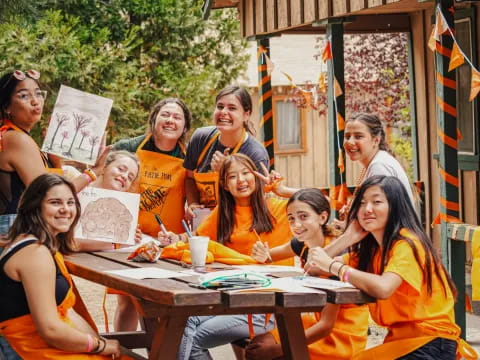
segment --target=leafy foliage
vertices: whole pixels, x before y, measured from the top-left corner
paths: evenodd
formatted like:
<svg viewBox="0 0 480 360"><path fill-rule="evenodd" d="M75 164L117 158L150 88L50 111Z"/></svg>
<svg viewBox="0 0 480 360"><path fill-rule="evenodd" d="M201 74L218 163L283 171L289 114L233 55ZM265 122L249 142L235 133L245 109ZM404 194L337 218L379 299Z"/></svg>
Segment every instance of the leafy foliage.
<svg viewBox="0 0 480 360"><path fill-rule="evenodd" d="M201 19L201 0L112 0L108 1L86 0L37 0L35 13L25 13L0 25L0 68L5 70L34 68L42 73L42 81L52 95L48 99L44 113L51 112L56 94L61 84L114 99L110 132L112 140L133 136L144 132L150 107L160 99L169 96L180 97L188 104L194 116L194 125L201 125L209 121L215 93L238 77L246 65L245 42L240 36L235 11L213 11L208 22Z"/></svg>
<svg viewBox="0 0 480 360"><path fill-rule="evenodd" d="M364 112L377 114L386 124L389 144L411 178L413 174L409 88L407 35L400 33L385 33L381 34L366 34L344 35L345 110L347 118L355 113ZM314 96L310 101L302 90L294 89L292 96L298 106L304 107L309 105L321 114L325 115L327 111L327 102L326 89L319 84L304 84L303 89L313 92ZM327 40L323 37L318 39L317 48L322 51ZM321 57L320 51L316 56Z"/></svg>

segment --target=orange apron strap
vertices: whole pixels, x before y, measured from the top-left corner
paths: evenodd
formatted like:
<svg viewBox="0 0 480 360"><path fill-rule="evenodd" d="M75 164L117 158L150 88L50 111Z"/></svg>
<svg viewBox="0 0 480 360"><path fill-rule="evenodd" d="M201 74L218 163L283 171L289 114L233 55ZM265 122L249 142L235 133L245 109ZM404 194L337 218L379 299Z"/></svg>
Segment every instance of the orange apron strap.
<svg viewBox="0 0 480 360"><path fill-rule="evenodd" d="M476 351L466 342L463 339L459 338L457 340L457 360L463 359L468 360L476 360L478 359L478 355Z"/></svg>
<svg viewBox="0 0 480 360"><path fill-rule="evenodd" d="M93 319L89 313L87 308L76 286L67 269L63 260L63 255L58 252L53 256L56 262L62 275L66 278L70 285L72 292L75 297L75 303L73 304L73 308L77 314L81 316L97 333L98 331L97 327Z"/></svg>
<svg viewBox="0 0 480 360"><path fill-rule="evenodd" d="M241 139L237 144L231 153L231 155L232 155L238 152L241 146L245 141L248 135L247 134L245 130L245 128L243 128L242 133Z"/></svg>
<svg viewBox="0 0 480 360"><path fill-rule="evenodd" d="M76 300L74 305L73 308L77 314L79 314L98 334L98 329L85 304L80 294L79 293L77 288L74 282L72 280L72 290L75 296Z"/></svg>
<svg viewBox="0 0 480 360"><path fill-rule="evenodd" d="M266 314L265 315L264 328L267 328L267 326L270 320L272 314L270 313Z"/></svg>
<svg viewBox="0 0 480 360"><path fill-rule="evenodd" d="M104 316L104 320L105 330L107 333L110 332L109 329L108 314L106 308L106 298L108 293L108 289L106 286L104 293L102 303L102 309Z"/></svg>
<svg viewBox="0 0 480 360"><path fill-rule="evenodd" d="M200 154L198 159L197 162L197 169L203 160L206 154L206 153L210 148L215 140L219 137L220 133L220 132L217 131L209 140Z"/></svg>
<svg viewBox="0 0 480 360"><path fill-rule="evenodd" d="M146 143L150 139L152 135L150 134L148 134L138 147L137 150L137 151L142 149L143 147Z"/></svg>
<svg viewBox="0 0 480 360"><path fill-rule="evenodd" d="M253 322L253 314L249 314L247 315L248 319L248 323L249 335L250 339L253 339L255 335L254 327Z"/></svg>
<svg viewBox="0 0 480 360"><path fill-rule="evenodd" d="M184 156L186 155L186 149L183 143L179 142L178 143L179 147L181 151Z"/></svg>

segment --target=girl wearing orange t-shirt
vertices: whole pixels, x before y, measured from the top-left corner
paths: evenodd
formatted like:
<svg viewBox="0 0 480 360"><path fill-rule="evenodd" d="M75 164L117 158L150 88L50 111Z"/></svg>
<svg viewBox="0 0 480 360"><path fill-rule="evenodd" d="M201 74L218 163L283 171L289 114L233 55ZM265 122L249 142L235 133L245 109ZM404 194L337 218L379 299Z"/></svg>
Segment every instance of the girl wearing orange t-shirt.
<svg viewBox="0 0 480 360"><path fill-rule="evenodd" d="M352 203L348 218L348 236L342 236L324 250L320 248L311 249L306 267L309 271L318 268L339 276L343 281L347 281L378 300L369 305L370 313L374 321L389 330L383 344L357 354L353 359L419 359L452 360L461 355L467 359L477 359L477 353L459 338L460 330L454 319L455 288L418 219L404 187L398 179L390 176L375 176L365 180ZM346 264L330 257L349 247L350 251Z"/></svg>
<svg viewBox="0 0 480 360"><path fill-rule="evenodd" d="M366 306L327 304L321 313L309 313L301 314L309 351L310 359L351 359L353 354L364 349L367 341L368 313ZM261 263L265 263L268 259L277 260L299 256L303 265L307 259L309 250L319 246L324 248L337 234L326 224L330 215L330 204L320 189L300 189L287 202L287 214L291 230L295 237L289 243L270 249L263 243L259 241L255 244L252 253L252 257ZM255 337L246 349L247 358L252 360L259 359L271 359L283 356L278 331L274 331Z"/></svg>
<svg viewBox="0 0 480 360"><path fill-rule="evenodd" d="M211 240L217 241L245 255L250 255L253 246L258 239L274 247L287 243L292 238L286 214L286 200L281 200L265 197L263 180L256 173L257 169L253 161L246 155L238 153L227 157L219 171L219 203L209 216L197 229L196 234L209 236ZM249 336L249 331L247 315L228 315L226 316L192 316L188 320L179 350L177 359L211 359L208 348L226 344ZM266 325L264 315L254 314L253 319L254 330L257 335L272 329L274 325L272 317ZM185 234L177 235L170 233L166 235L159 234L159 239L165 244L183 239ZM280 263L292 265L294 259L288 259Z"/></svg>

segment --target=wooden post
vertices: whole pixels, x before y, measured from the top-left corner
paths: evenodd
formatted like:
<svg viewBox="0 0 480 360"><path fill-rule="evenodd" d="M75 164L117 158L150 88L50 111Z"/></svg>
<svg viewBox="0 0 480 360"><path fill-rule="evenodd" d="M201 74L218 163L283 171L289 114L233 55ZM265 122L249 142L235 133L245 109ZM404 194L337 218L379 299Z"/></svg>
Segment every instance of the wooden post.
<svg viewBox="0 0 480 360"><path fill-rule="evenodd" d="M345 177L345 173L341 174L338 165L338 161L340 153L339 149L343 146L343 141L344 129L338 127L338 118L345 119L344 74L344 42L343 38L344 34L343 22L338 22L334 23L328 23L326 27L327 41L330 41L332 56L332 60L327 61L328 83L328 130L329 152L329 180L330 188L337 189L332 192L338 193L340 186L346 181ZM337 97L335 93L335 78L343 93ZM332 218L337 216L338 208L332 208Z"/></svg>
<svg viewBox="0 0 480 360"><path fill-rule="evenodd" d="M272 100L271 77L268 73L266 59L264 55L270 56L270 51L269 38L263 38L258 40L257 41L257 55L258 65L259 87L258 85L259 93L259 102L261 119L260 126L264 145L267 150L270 160L270 170L274 170L274 135L272 109Z"/></svg>
<svg viewBox="0 0 480 360"><path fill-rule="evenodd" d="M459 192L457 140L456 97L456 72L448 70L453 41L451 34L447 32L440 36L440 42L436 44L436 113L437 123L440 181L440 197L441 244L442 260L446 268L450 270L453 279L457 286L458 294L455 306L456 322L462 329L462 337L465 338L465 243L449 241L447 233L447 222L459 222ZM454 0L437 0L436 14L440 10L449 27L454 31Z"/></svg>

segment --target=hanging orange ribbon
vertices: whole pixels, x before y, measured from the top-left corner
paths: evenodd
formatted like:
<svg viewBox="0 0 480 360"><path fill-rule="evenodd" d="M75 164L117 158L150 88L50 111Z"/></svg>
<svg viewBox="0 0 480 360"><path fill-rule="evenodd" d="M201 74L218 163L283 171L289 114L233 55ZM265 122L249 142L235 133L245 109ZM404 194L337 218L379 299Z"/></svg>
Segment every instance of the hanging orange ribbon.
<svg viewBox="0 0 480 360"><path fill-rule="evenodd" d="M472 66L471 85L471 90L470 94L469 101L471 101L477 96L480 91L480 72L475 69Z"/></svg>
<svg viewBox="0 0 480 360"><path fill-rule="evenodd" d="M465 62L464 57L458 46L456 42L454 41L448 70L449 72L453 70L461 65Z"/></svg>
<svg viewBox="0 0 480 360"><path fill-rule="evenodd" d="M329 60L333 58L332 54L330 41L327 41L327 42L323 51L322 55L322 59L324 63L326 63L328 59Z"/></svg>

